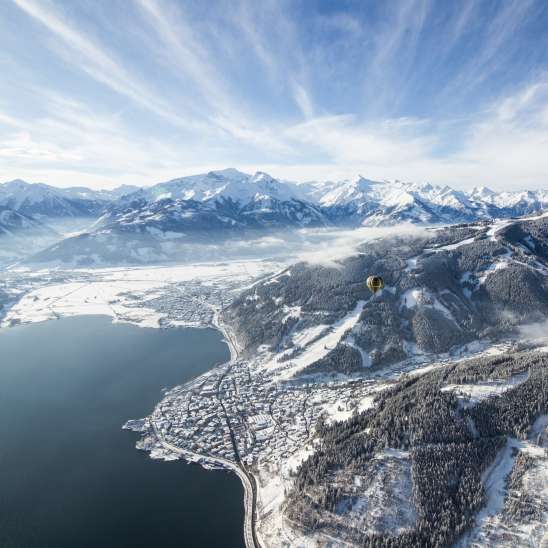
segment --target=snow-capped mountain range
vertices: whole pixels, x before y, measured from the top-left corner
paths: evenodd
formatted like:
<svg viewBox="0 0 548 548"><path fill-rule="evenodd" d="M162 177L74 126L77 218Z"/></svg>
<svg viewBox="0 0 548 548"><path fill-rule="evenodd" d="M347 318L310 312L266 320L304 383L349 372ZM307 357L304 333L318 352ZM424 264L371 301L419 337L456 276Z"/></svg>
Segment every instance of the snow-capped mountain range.
<svg viewBox="0 0 548 548"><path fill-rule="evenodd" d="M116 228L122 230L142 230L151 227L159 230L172 232L191 231L208 232L218 230L233 230L314 226L322 226L330 224L318 205L306 199L297 185L279 181L262 172L250 176L234 169L226 169L205 174L185 177L141 189L125 196L110 205L105 214L98 222L98 226Z"/></svg>
<svg viewBox="0 0 548 548"><path fill-rule="evenodd" d="M111 191L101 190L97 191L82 187L59 188L42 183L30 183L17 179L0 185L0 206L14 210L21 214L44 220L55 218L76 217L96 217L100 214L107 204L127 193L135 191L138 187L120 187Z"/></svg>
<svg viewBox="0 0 548 548"><path fill-rule="evenodd" d="M279 213L278 224L309 226L318 225L377 226L395 224L405 221L413 223L446 224L471 221L484 218L517 216L538 211L548 206L548 190L497 193L485 187L478 187L468 192L441 186L393 181L374 181L359 177L355 180L297 183L278 180L261 171L251 176L231 168L204 174L185 177L162 183L128 194L110 206L104 222L127 222L127 213L132 210L131 222L136 214L152 207L158 214L158 202L169 210L176 201L183 212L185 203L191 203L194 209L207 204L207 209L217 208L220 215L226 213L226 208L218 206L230 204L236 225L248 226L247 219L250 211L265 213L270 207L270 222L274 214ZM300 204L299 209L306 209L310 215L295 218L291 214L296 203ZM281 204L285 205L285 210L275 210ZM182 213L184 219L190 218Z"/></svg>
<svg viewBox="0 0 548 548"><path fill-rule="evenodd" d="M12 209L0 206L0 236L5 235L14 235L25 232L31 232L35 234L44 234L53 235L55 232L35 219Z"/></svg>
<svg viewBox="0 0 548 548"><path fill-rule="evenodd" d="M249 226L248 219L253 218L260 224L260 213L267 214L265 223L270 224L278 212L277 224L306 226L311 224L380 225L393 224L403 221L418 223L448 223L473 220L481 218L517 216L538 211L548 206L548 190L497 193L485 187L477 187L468 192L426 183L422 184L397 181L373 181L360 176L354 180L296 183L276 179L261 171L252 175L230 168L222 170L179 178L142 188L125 186L112 190L93 190L83 187L59 188L41 183L30 184L20 179L0 184L0 205L46 222L48 218L63 217L103 217L101 225L116 223L127 224L140 217L147 218L153 210L156 220L163 207L173 218L173 209L179 210L183 225L192 215L185 209L190 208L193 215L200 215L201 205L210 213L218 212L221 227L224 223L220 216L228 214L231 219L229 224Z"/></svg>
<svg viewBox="0 0 548 548"><path fill-rule="evenodd" d="M358 179L336 182L308 183L301 186L308 198L317 202L332 220L356 225L377 226L399 223L403 221L414 223L440 223L449 224L487 218L497 218L521 215L544 209L548 204L548 192L544 190L521 192L511 192L497 193L485 187L477 187L468 192L429 184L406 183L401 181L383 182L369 180L360 176Z"/></svg>
<svg viewBox="0 0 548 548"><path fill-rule="evenodd" d="M253 175L246 174L232 168L210 172L205 174L193 175L164 182L142 189L125 197L128 198L141 197L148 201L155 201L165 199L174 199L190 200L201 202L212 200L231 200L235 202L245 203L263 198L273 198L283 202L296 198L304 199L307 197L300 194L298 186L294 183L289 183L280 181L263 172L258 172Z"/></svg>
<svg viewBox="0 0 548 548"><path fill-rule="evenodd" d="M20 258L22 255L35 253L60 239L60 235L52 229L39 221L31 217L12 209L0 206L0 264L13 262Z"/></svg>
<svg viewBox="0 0 548 548"><path fill-rule="evenodd" d="M342 226L347 227L395 225L404 222L416 224L454 224L484 219L513 217L537 212L548 208L548 190L497 193L485 187L477 187L469 191L456 190L446 186L396 181L373 181L360 176L353 180L295 183L277 179L263 172L248 174L230 168L176 179L141 188L128 186L109 191L97 191L81 187L62 189L40 183L32 184L17 180L0 185L0 206L47 224L55 218L86 218L96 222L86 230L84 255L102 256L101 250L110 245L109 257L122 238L134 240L135 248L153 248L153 252L136 251L128 260L166 259L171 254L165 248L173 249L175 241L186 244L213 238L217 241L250 231ZM67 239L40 254L40 259L72 256L78 250L82 256L82 235Z"/></svg>

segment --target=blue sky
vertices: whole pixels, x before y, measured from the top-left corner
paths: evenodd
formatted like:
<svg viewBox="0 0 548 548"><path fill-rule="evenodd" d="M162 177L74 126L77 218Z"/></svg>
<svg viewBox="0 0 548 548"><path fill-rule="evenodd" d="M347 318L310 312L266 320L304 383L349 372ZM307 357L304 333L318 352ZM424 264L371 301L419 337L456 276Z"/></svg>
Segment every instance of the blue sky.
<svg viewBox="0 0 548 548"><path fill-rule="evenodd" d="M370 178L426 181L463 188L486 184L496 189L548 188L548 3L543 0L489 0L315 1L251 1L97 0L91 1L3 0L0 4L0 181L22 178L65 186L83 184L98 188L127 184L147 184L190 173L231 166L248 171L263 170L279 177L296 180L353 178L359 174Z"/></svg>

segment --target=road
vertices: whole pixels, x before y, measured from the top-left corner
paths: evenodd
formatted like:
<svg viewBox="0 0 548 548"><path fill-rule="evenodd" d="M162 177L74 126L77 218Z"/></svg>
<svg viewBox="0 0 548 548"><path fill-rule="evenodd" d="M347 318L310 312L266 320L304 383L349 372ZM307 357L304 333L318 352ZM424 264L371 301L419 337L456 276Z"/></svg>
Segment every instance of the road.
<svg viewBox="0 0 548 548"><path fill-rule="evenodd" d="M165 441L153 421L152 426L155 435L159 443L166 449L184 458L189 461L199 461L230 470L234 472L240 479L244 487L244 537L246 548L261 548L256 536L255 529L256 505L256 489L254 479L245 469L244 465L218 457L212 457L185 450L178 447Z"/></svg>
<svg viewBox="0 0 548 548"><path fill-rule="evenodd" d="M231 470L238 475L244 487L244 537L246 548L261 548L256 533L257 501L257 491L255 479L240 460L236 439L233 433L229 418L219 393L218 397L225 414L225 419L231 435L236 462L218 457L213 457L196 453L182 449L165 441L153 422L152 427L157 439L163 447L189 460L207 462ZM230 352L230 359L226 366L226 370L218 384L219 389L223 377L229 372L231 365L239 358L239 353L233 337L226 327L222 324L219 318L219 309L211 304L201 301L197 301L202 305L209 306L214 312L213 325L222 333ZM192 297L193 300L198 300Z"/></svg>
<svg viewBox="0 0 548 548"><path fill-rule="evenodd" d="M225 413L225 418L230 431L236 460L237 460L238 474L244 485L244 506L245 510L244 525L244 535L246 548L260 548L260 544L257 537L256 532L257 491L255 479L251 473L246 469L245 465L241 462L235 436L233 434L230 419L220 396L218 396L223 409ZM229 347L231 358L225 373L225 376L230 369L230 365L239 358L239 353L233 337L229 331L221 322L219 318L219 310L214 307L214 318L213 322L216 328L220 330L224 337ZM221 382L218 383L220 388Z"/></svg>

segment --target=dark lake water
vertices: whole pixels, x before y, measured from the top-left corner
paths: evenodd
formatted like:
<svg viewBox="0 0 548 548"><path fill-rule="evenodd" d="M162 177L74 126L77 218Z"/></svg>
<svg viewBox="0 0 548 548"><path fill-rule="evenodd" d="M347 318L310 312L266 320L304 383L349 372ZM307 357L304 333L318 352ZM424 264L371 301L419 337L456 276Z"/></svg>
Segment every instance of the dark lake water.
<svg viewBox="0 0 548 548"><path fill-rule="evenodd" d="M110 318L83 316L0 330L0 547L8 548L199 547L241 548L243 544L243 489L237 477L224 471L207 471L181 461L167 462L153 460L135 448L137 434L120 429L125 420L147 416L162 396L161 389L189 380L229 357L228 350L217 331L210 329L147 329L112 323Z"/></svg>

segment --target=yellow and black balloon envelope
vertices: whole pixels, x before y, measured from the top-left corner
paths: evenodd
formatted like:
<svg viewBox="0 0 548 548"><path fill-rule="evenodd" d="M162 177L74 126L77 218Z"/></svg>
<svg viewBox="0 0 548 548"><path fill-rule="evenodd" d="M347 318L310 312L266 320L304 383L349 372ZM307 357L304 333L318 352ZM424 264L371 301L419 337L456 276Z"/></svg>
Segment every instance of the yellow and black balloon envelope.
<svg viewBox="0 0 548 548"><path fill-rule="evenodd" d="M366 282L367 286L374 295L377 291L378 291L384 288L384 282L383 278L379 276L374 275L368 277Z"/></svg>

